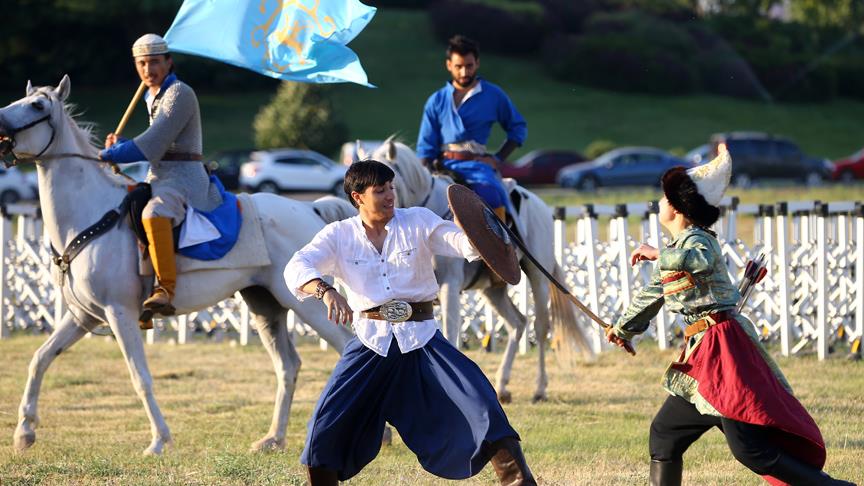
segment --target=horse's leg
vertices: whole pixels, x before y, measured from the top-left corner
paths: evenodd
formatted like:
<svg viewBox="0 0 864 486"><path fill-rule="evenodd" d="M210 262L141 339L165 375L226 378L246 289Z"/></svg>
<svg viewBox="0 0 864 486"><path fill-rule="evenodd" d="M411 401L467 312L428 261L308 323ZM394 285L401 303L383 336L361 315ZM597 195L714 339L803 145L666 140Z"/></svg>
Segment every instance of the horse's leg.
<svg viewBox="0 0 864 486"><path fill-rule="evenodd" d="M512 398L511 393L506 388L509 381L513 363L518 347L518 343L521 338L526 326L526 318L515 306L507 293L507 286L496 286L483 289L483 294L487 301L503 319L508 331L507 345L496 375L496 388L499 400L503 403L509 403Z"/></svg>
<svg viewBox="0 0 864 486"><path fill-rule="evenodd" d="M538 356L538 371L536 387L532 400L534 403L547 400L546 390L548 381L545 364L545 350L550 324L549 304L550 296L550 288L547 280L532 264L526 271L532 291L535 312L534 327L537 342Z"/></svg>
<svg viewBox="0 0 864 486"><path fill-rule="evenodd" d="M289 338L287 326L287 311L264 287L251 287L240 291L249 308L253 324L258 331L263 345L270 356L274 366L277 384L273 416L270 428L266 436L251 445L251 451L284 450L285 436L298 374L301 364L301 360L293 344Z"/></svg>
<svg viewBox="0 0 864 486"><path fill-rule="evenodd" d="M439 292L441 307L441 313L443 321L443 331L446 339L458 349L461 347L460 338L461 330L460 307L460 292L461 282L455 282L449 281L441 283Z"/></svg>
<svg viewBox="0 0 864 486"><path fill-rule="evenodd" d="M71 313L67 311L54 331L34 354L29 366L27 381L19 410L19 421L13 436L13 443L15 448L20 451L27 449L35 443L35 429L38 425L38 401L43 377L48 368L56 357L86 335L87 331L76 325Z"/></svg>
<svg viewBox="0 0 864 486"><path fill-rule="evenodd" d="M129 308L115 307L106 307L105 312L109 324L124 356L131 378L134 389L141 399L151 424L152 441L150 445L143 451L145 455L156 455L161 454L165 446L172 442L170 432L155 398L153 391L153 382L146 359L143 343L137 323L137 313L134 306Z"/></svg>
<svg viewBox="0 0 864 486"><path fill-rule="evenodd" d="M437 278L440 286L439 297L441 307L442 329L445 338L458 349L460 345L461 324L460 313L460 298L464 277L463 260L445 257L436 257L435 261Z"/></svg>

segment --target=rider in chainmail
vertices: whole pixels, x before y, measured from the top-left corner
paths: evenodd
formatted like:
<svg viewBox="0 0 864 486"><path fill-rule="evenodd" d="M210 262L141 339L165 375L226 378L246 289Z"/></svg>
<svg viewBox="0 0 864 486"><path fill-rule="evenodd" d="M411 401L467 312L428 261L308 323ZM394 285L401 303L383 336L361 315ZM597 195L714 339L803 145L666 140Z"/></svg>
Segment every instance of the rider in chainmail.
<svg viewBox="0 0 864 486"><path fill-rule="evenodd" d="M179 80L173 72L173 62L168 51L167 43L159 35L147 34L135 41L132 49L138 74L148 89L146 96L150 127L132 140L121 139L112 133L106 139L106 149L99 153L102 160L121 163L145 160L151 162L147 180L152 186L152 197L143 211L142 222L149 241L149 250L158 282L151 296L144 303L144 308L161 315L172 315L176 311L171 303L176 285L176 271L173 229L183 221L187 205L199 210L208 211L215 209L222 201L218 189L210 183L207 172L202 162L202 139L200 113L197 98L191 87Z"/></svg>

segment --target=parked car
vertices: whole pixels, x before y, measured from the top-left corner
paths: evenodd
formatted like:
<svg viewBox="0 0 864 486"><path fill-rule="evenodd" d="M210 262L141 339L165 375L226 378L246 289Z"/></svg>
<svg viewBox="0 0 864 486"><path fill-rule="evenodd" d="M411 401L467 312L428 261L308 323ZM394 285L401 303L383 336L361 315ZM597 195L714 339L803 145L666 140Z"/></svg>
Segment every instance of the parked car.
<svg viewBox="0 0 864 486"><path fill-rule="evenodd" d="M839 180L845 182L851 182L855 179L864 179L864 147L854 154L834 162L834 169L831 175L831 180Z"/></svg>
<svg viewBox="0 0 864 486"><path fill-rule="evenodd" d="M833 163L826 159L818 159L805 155L797 145L788 139L758 132L733 132L713 135L710 140L711 154L709 158L716 156L718 144L725 144L732 158L732 183L739 187L750 187L756 180L775 179L797 180L810 185L817 185L830 178L833 171Z"/></svg>
<svg viewBox="0 0 864 486"><path fill-rule="evenodd" d="M21 200L31 200L38 198L37 186L32 176L29 176L16 167L5 168L0 163L0 204L13 204Z"/></svg>
<svg viewBox="0 0 864 486"><path fill-rule="evenodd" d="M575 188L585 191L593 190L601 186L659 186L660 178L665 171L676 166L692 167L694 165L662 150L648 147L626 147L610 151L594 160L565 167L559 173L557 180L558 184L564 187Z"/></svg>
<svg viewBox="0 0 864 486"><path fill-rule="evenodd" d="M563 150L534 150L521 157L511 164L506 163L500 164L499 168L502 176L514 178L521 184L554 184L558 173L563 167L582 162L586 160L582 155L576 152Z"/></svg>
<svg viewBox="0 0 864 486"><path fill-rule="evenodd" d="M703 144L689 151L683 158L695 165L698 165L709 161L711 153L711 147L707 144Z"/></svg>
<svg viewBox="0 0 864 486"><path fill-rule="evenodd" d="M338 195L343 195L343 182L347 166L339 164L314 151L294 149L275 149L266 151L255 151L250 154L250 161L241 166L239 182L241 188L261 192L277 193L283 191L317 191L328 192Z"/></svg>
<svg viewBox="0 0 864 486"><path fill-rule="evenodd" d="M358 144L363 156L367 157L373 153L384 141L380 140L358 140L351 142L347 142L342 145L339 158L340 163L347 166L361 159L361 155L358 151Z"/></svg>
<svg viewBox="0 0 864 486"><path fill-rule="evenodd" d="M247 162L252 151L251 149L236 149L221 151L216 153L207 158L207 165L211 172L215 173L227 190L235 190L239 189L240 168L243 163Z"/></svg>

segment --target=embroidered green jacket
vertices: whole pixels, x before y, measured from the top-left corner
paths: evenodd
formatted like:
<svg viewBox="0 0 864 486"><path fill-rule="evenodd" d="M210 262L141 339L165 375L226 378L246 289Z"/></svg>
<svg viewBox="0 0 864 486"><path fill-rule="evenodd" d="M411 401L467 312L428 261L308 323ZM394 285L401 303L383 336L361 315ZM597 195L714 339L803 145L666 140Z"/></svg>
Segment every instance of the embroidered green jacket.
<svg viewBox="0 0 864 486"><path fill-rule="evenodd" d="M614 332L617 336L629 340L646 330L650 322L664 305L669 311L680 314L688 325L710 314L722 311L734 312L741 295L731 281L719 243L713 235L702 228L691 226L680 233L668 247L660 250L659 261L649 283L638 292L623 315L614 326ZM702 414L721 415L698 394L698 383L691 377L674 369L668 368L662 382L666 391L692 402ZM791 392L791 388L779 368L760 343L754 326L746 317L736 314L735 319L751 338L765 360L784 387ZM690 337L680 361L686 361L696 348L704 335L705 331Z"/></svg>

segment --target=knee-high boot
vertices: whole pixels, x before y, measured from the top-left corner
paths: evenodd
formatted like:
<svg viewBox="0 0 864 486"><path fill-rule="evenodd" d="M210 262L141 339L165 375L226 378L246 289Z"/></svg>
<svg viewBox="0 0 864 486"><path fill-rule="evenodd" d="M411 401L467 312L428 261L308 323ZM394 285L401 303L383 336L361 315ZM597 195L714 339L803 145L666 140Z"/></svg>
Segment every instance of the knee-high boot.
<svg viewBox="0 0 864 486"><path fill-rule="evenodd" d="M173 229L171 219L166 217L144 218L142 223L149 241L149 254L152 260L158 283L151 296L144 302L143 307L158 315L169 316L175 314L175 309L171 302L174 296L176 285L176 265L174 247Z"/></svg>
<svg viewBox="0 0 864 486"><path fill-rule="evenodd" d="M679 460L675 461L663 461L651 460L650 467L649 480L650 486L680 486L682 481L683 461Z"/></svg>
<svg viewBox="0 0 864 486"><path fill-rule="evenodd" d="M307 472L308 482L310 486L338 486L338 476L336 471L321 467L315 467L307 466Z"/></svg>
<svg viewBox="0 0 864 486"><path fill-rule="evenodd" d="M519 443L515 438L507 438L496 441L494 445L497 449L490 462L491 462L502 486L536 486L536 482L528 466Z"/></svg>
<svg viewBox="0 0 864 486"><path fill-rule="evenodd" d="M836 479L833 478L819 469L798 460L789 455L784 453L779 458L775 464L771 469L770 475L794 486L802 485L823 486L854 486L854 483Z"/></svg>

